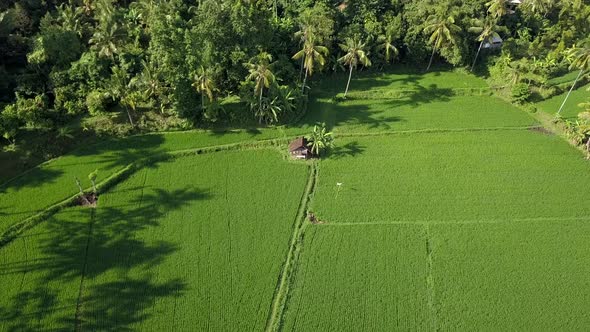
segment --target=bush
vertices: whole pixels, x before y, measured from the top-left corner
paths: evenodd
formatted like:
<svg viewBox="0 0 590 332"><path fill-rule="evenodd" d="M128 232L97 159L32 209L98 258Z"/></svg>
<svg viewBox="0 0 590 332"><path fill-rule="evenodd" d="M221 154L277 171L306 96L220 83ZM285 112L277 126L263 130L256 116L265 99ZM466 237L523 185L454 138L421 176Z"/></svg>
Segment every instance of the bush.
<svg viewBox="0 0 590 332"><path fill-rule="evenodd" d="M531 94L529 87L526 83L517 83L512 87L511 91L511 95L512 101L521 104L527 101L529 98Z"/></svg>
<svg viewBox="0 0 590 332"><path fill-rule="evenodd" d="M533 104L526 104L524 107L525 111L529 112L530 113L536 113L537 111L537 109L535 105Z"/></svg>
<svg viewBox="0 0 590 332"><path fill-rule="evenodd" d="M88 108L88 112L93 116L105 113L110 102L110 98L105 92L98 90L94 90L89 93L86 98L86 107Z"/></svg>

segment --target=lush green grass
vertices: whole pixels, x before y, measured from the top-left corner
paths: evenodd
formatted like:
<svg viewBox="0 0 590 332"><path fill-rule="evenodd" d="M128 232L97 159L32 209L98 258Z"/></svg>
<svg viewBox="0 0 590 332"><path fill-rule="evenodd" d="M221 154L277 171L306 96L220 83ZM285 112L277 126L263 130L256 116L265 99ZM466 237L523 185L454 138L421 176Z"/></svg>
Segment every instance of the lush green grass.
<svg viewBox="0 0 590 332"><path fill-rule="evenodd" d="M346 82L346 75L340 75L323 80L312 87L308 113L300 125L310 126L317 122L324 122L337 133L413 130L424 129L479 128L531 125L533 121L530 117L504 101L490 96L484 81L474 76L456 72L434 72L423 74L404 68L396 69L391 73L362 73L354 76L347 100L337 101L333 99L341 90L338 85ZM296 133L300 132L299 127L286 130Z"/></svg>
<svg viewBox="0 0 590 332"><path fill-rule="evenodd" d="M360 225L338 227L325 225L309 226L306 231L302 254L292 287L293 287L283 324L286 331L357 331L432 330L433 324L431 320L427 282L428 266L426 244L426 235L423 227L414 225Z"/></svg>
<svg viewBox="0 0 590 332"><path fill-rule="evenodd" d="M534 124L532 118L503 101L489 96L454 96L438 97L419 94L401 99L390 99L350 100L339 102L323 99L313 101L310 106L309 122L325 122L336 134L353 132L358 133L381 131L393 131L435 129L480 128L524 126Z"/></svg>
<svg viewBox="0 0 590 332"><path fill-rule="evenodd" d="M85 271L78 322L83 330L263 330L265 324L307 177L307 168L304 164L285 162L276 151L255 150L240 152L227 152L182 158L140 171L109 193L102 196L92 221L88 221L90 209L74 215L67 210L0 250L3 264L15 271L0 276L0 293L6 294L1 310L6 330L40 326L73 329L81 269ZM36 314L44 319L30 321Z"/></svg>
<svg viewBox="0 0 590 332"><path fill-rule="evenodd" d="M52 218L0 250L0 295L0 331L57 331L74 330L74 324L87 243L91 210L74 209L63 212Z"/></svg>
<svg viewBox="0 0 590 332"><path fill-rule="evenodd" d="M87 188L91 185L86 176L95 169L99 170L97 182L106 178L111 174L128 164L145 158L166 152L185 149L280 137L284 135L278 128L254 131L217 132L184 132L136 136L124 139L109 139L101 144L94 145L83 148L35 168L12 181L0 185L0 233L11 225L24 219L37 212L78 192L74 179L77 176Z"/></svg>
<svg viewBox="0 0 590 332"><path fill-rule="evenodd" d="M309 133L314 123L324 121L338 134L335 150L319 163L318 177L309 206L326 224L305 226L289 276L287 304L279 319L284 330L499 330L524 329L578 330L589 324L587 285L588 272L587 231L590 208L584 200L590 187L587 160L560 138L521 128L533 124L532 117L487 94L482 79L456 72L419 74L403 68L389 74L361 74L351 82L350 98L336 103L332 98L346 82L339 76L314 85L308 114L297 126L226 133L202 132L155 134L110 141L80 149L0 186L0 230L76 192L73 176L86 180L87 173L99 167L101 180L133 161L172 151ZM0 330L264 330L271 311L271 304L277 290L290 243L309 168L304 162L288 162L278 151L257 149L203 154L150 164L101 196L98 209L66 209L0 249L0 295ZM335 183L343 183L339 192Z"/></svg>
<svg viewBox="0 0 590 332"><path fill-rule="evenodd" d="M590 269L590 219L577 222L532 222L512 224L448 224L431 226L432 242L432 269L435 291L438 329L444 331L462 330L471 331L507 330L562 331L584 331L590 324L590 315L587 309L590 305L589 281Z"/></svg>
<svg viewBox="0 0 590 332"><path fill-rule="evenodd" d="M551 78L547 82L548 85L553 85L551 86L567 83L571 83L575 80L579 73L580 72L576 70L576 71L569 72L563 75Z"/></svg>
<svg viewBox="0 0 590 332"><path fill-rule="evenodd" d="M322 218L331 223L346 222L375 222L396 220L402 222L488 221L548 218L578 218L590 216L590 206L583 200L572 197L583 197L590 187L589 166L581 153L558 137L528 130L500 130L490 131L391 135L376 137L341 139L336 150L330 157L320 163L318 184L312 208ZM337 182L343 183L341 191L337 193Z"/></svg>
<svg viewBox="0 0 590 332"><path fill-rule="evenodd" d="M236 131L169 133L138 136L125 139L108 139L102 143L83 148L36 168L17 178L0 185L0 232L41 210L76 193L74 178L78 177L89 186L86 176L95 169L99 169L99 181L132 162L158 153L199 147L298 135L309 133L315 122L327 122L336 133L427 129L469 128L528 125L532 123L531 118L507 104L489 96L449 96L449 87L483 87L484 81L473 76L454 72L434 72L422 75L403 67L388 74L359 74L354 82L356 87L350 93L372 90L388 92L392 89L409 88L416 91L399 99L355 100L336 102L326 99L311 98L308 115L299 124L286 128L273 128ZM339 76L322 82L316 89L321 94L327 93L331 97L337 93L324 87L333 87Z"/></svg>
<svg viewBox="0 0 590 332"><path fill-rule="evenodd" d="M590 89L590 84L587 85L579 87L572 92L565 105L561 113L562 116L566 118L573 119L577 118L578 113L582 112L584 110L577 105L590 100L590 92L587 90ZM567 92L553 97L541 102L537 104L537 108L542 111L551 114L556 114L565 99Z"/></svg>
<svg viewBox="0 0 590 332"><path fill-rule="evenodd" d="M445 70L436 70L426 73L422 70L404 66L394 65L385 72L364 71L358 71L354 72L351 80L349 92L373 90L383 89L387 90L408 89L424 89L428 88L435 89L462 88L483 88L488 86L485 81L473 75L463 73L459 71ZM340 93L344 93L348 77L348 72L337 74L323 78L312 86L312 93L322 96L330 96Z"/></svg>

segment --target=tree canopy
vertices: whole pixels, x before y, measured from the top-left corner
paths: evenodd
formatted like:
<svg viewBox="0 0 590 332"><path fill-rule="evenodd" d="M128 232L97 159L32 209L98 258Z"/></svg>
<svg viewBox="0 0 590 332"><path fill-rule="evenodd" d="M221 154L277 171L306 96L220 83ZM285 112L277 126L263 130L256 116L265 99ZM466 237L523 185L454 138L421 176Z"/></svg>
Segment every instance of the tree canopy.
<svg viewBox="0 0 590 332"><path fill-rule="evenodd" d="M552 74L565 71L572 63L575 68L587 68L587 59L580 55L590 33L590 2L581 0L550 1L546 0L525 1L519 6L505 0L434 1L370 0L263 0L135 1L103 0L18 0L0 2L0 128L3 144L14 143L22 128L53 130L78 122L90 131L124 133L173 127L188 128L216 125L247 126L251 123L275 124L287 121L305 110L305 100L310 79L345 68L351 77L353 69L374 64L376 69L403 64L430 68L435 63L486 68L492 81L512 77L511 84L542 85ZM242 114L224 112L224 98L239 96ZM482 51L482 44L500 38L504 41L501 51Z"/></svg>

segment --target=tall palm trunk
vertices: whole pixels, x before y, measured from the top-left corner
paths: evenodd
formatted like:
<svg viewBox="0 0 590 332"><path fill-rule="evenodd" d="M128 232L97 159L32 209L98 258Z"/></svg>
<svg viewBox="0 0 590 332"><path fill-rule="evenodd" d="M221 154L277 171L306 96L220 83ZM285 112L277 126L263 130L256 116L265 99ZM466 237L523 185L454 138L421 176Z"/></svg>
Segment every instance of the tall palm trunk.
<svg viewBox="0 0 590 332"><path fill-rule="evenodd" d="M262 107L263 107L262 103L262 99L264 87L261 87L260 91L259 100L259 110L260 114L262 114ZM260 124L262 124L262 115L261 115L259 121Z"/></svg>
<svg viewBox="0 0 590 332"><path fill-rule="evenodd" d="M135 126L133 122L129 108L130 107L126 107L126 111L127 111L128 118L132 127L136 127Z"/></svg>
<svg viewBox="0 0 590 332"><path fill-rule="evenodd" d="M304 93L305 89L306 80L308 75L308 70L306 67L305 71L305 75L303 80L302 89L302 93Z"/></svg>
<svg viewBox="0 0 590 332"><path fill-rule="evenodd" d="M304 64L304 58L306 57L302 57L300 69L300 74L299 79L300 81L303 74L304 68L305 67Z"/></svg>
<svg viewBox="0 0 590 332"><path fill-rule="evenodd" d="M431 55L429 63L427 68L426 71L430 71L429 70L433 61L433 58L435 53L437 49L436 45L439 45L439 43L441 36L439 35L436 40L433 47L433 51Z"/></svg>
<svg viewBox="0 0 590 332"><path fill-rule="evenodd" d="M472 72L473 70L475 65L479 54L483 44L484 40L483 39L480 43L479 47L477 52L473 63L471 69Z"/></svg>
<svg viewBox="0 0 590 332"><path fill-rule="evenodd" d="M350 67L349 76L346 88L344 95L345 98L347 93L348 92L349 86L351 79L352 71L353 67L351 63Z"/></svg>
<svg viewBox="0 0 590 332"><path fill-rule="evenodd" d="M576 84L583 72L583 69L581 69L576 78L570 89L567 94L558 111L557 114L558 115L560 114L568 99Z"/></svg>
<svg viewBox="0 0 590 332"><path fill-rule="evenodd" d="M430 71L429 70L433 61L433 58L436 51L436 46L435 48L434 46L433 51L431 55L429 63L427 68L426 71Z"/></svg>

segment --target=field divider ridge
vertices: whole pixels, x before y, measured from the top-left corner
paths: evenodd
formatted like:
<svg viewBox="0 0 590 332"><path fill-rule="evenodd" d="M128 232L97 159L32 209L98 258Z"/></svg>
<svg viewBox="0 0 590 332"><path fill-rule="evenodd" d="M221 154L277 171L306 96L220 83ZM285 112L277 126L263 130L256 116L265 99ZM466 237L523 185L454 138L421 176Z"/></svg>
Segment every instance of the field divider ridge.
<svg viewBox="0 0 590 332"><path fill-rule="evenodd" d="M532 125L530 126L513 126L478 128L449 128L445 129L441 128L433 128L410 130L405 130L397 131L391 130L387 131L371 132L334 133L335 137L339 138L354 137L364 137L383 136L394 135L430 133L451 133L492 131L507 131L530 130L542 128L542 125Z"/></svg>
<svg viewBox="0 0 590 332"><path fill-rule="evenodd" d="M278 279L278 281L270 308L265 329L267 332L280 330L283 318L284 310L287 303L292 274L297 264L300 251L300 245L306 224L305 221L306 217L307 207L313 195L318 175L317 162L313 162L310 167L308 181L299 206L295 221L293 232L290 241L290 245Z"/></svg>
<svg viewBox="0 0 590 332"><path fill-rule="evenodd" d="M436 220L403 220L354 222L325 222L314 225L314 227L335 227L358 226L392 225L431 225L480 224L507 224L517 222L563 222L586 221L590 221L590 216L585 216L581 217L545 217L525 218L503 219L471 220L450 220L446 221Z"/></svg>

